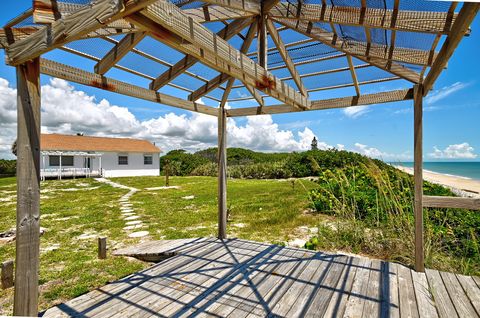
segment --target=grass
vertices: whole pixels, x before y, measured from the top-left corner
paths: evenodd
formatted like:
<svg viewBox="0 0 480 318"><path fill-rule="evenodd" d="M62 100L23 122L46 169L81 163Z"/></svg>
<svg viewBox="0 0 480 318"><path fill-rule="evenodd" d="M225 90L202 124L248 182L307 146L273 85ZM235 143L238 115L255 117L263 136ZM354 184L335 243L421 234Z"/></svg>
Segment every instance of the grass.
<svg viewBox="0 0 480 318"><path fill-rule="evenodd" d="M115 188L91 179L57 180L42 182L41 203L41 225L46 231L41 237L40 272L40 310L45 309L146 267L145 263L120 257L109 256L106 260L97 260L96 236L106 236L109 250L138 243L139 239L130 239L123 229L125 221L121 217L118 199L129 190ZM299 226L316 227L325 216L303 213L309 206L308 191L318 185L308 180L298 180L293 187L292 182L273 180L228 180L228 197L230 216L229 236L268 242L283 242L297 237ZM143 177L139 178L119 178L114 181L140 189L130 200L135 211L148 226L149 239L169 239L205 236L215 236L217 222L216 177L170 177L170 185L180 186L180 189L148 191L144 188L164 186L164 177ZM15 227L15 178L2 178L0 182L0 222L0 233ZM0 291L0 315L12 314L13 288ZM14 258L15 243L0 244L0 262ZM78 239L82 235L91 235L86 239ZM182 198L194 195L193 199Z"/></svg>

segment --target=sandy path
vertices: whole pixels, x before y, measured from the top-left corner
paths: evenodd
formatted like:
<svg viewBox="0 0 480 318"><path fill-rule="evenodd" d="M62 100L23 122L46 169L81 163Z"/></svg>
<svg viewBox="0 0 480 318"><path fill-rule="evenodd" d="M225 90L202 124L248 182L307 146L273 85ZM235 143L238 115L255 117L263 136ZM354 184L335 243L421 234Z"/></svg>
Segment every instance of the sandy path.
<svg viewBox="0 0 480 318"><path fill-rule="evenodd" d="M430 182L440 184L448 187L455 188L461 190L478 195L480 195L480 181L454 176L446 175L438 173L435 173L428 171L423 170L424 179ZM394 166L397 168L405 172L413 175L413 168L398 166Z"/></svg>

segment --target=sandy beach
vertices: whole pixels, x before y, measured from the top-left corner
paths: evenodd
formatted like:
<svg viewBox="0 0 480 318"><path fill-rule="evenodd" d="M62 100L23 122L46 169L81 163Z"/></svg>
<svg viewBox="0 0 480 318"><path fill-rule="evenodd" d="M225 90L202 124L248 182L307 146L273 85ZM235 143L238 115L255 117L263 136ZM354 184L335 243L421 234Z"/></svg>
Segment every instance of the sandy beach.
<svg viewBox="0 0 480 318"><path fill-rule="evenodd" d="M423 175L424 179L430 182L446 186L447 187L452 188L452 190L459 190L465 192L464 195L480 197L480 181L475 180L461 177L442 174L424 170ZM405 172L413 175L413 168L399 166L395 164L395 167ZM461 195L463 193L456 193Z"/></svg>

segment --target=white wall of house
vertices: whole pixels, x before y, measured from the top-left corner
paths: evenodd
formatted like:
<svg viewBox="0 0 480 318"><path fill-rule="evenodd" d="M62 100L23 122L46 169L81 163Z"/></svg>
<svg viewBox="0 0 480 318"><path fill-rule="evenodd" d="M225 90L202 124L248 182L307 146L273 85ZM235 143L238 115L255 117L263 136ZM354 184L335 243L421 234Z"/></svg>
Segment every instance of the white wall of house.
<svg viewBox="0 0 480 318"><path fill-rule="evenodd" d="M157 153L150 154L146 153L121 153L105 152L102 157L102 165L104 177L114 177L137 176L159 176L160 174L159 154ZM119 164L118 156L128 156L128 165L122 165ZM144 155L152 155L152 164L148 165L144 164Z"/></svg>
<svg viewBox="0 0 480 318"><path fill-rule="evenodd" d="M160 172L159 153L128 153L104 152L101 157L101 166L104 177L115 177L138 176L159 176ZM62 169L67 168L85 168L85 156L73 156L74 166L66 166L62 165ZM50 164L49 155L44 155L40 163L42 169L59 169L59 166L51 166ZM100 168L100 157L90 157L91 165L91 171L98 171ZM128 156L128 164L123 165L119 163L119 156ZM145 164L144 160L144 156L152 156L152 164Z"/></svg>

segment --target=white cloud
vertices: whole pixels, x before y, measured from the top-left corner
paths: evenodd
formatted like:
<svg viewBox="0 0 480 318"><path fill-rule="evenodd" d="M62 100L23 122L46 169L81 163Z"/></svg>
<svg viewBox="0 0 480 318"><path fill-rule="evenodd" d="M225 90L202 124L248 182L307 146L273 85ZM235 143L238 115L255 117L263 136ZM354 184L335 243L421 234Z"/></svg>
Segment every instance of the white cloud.
<svg viewBox="0 0 480 318"><path fill-rule="evenodd" d="M356 143L354 144L355 148L355 151L366 156L374 158L382 158L386 156L387 154L382 152L378 149L374 147L370 147L366 145L360 143Z"/></svg>
<svg viewBox="0 0 480 318"><path fill-rule="evenodd" d="M438 90L434 91L427 95L425 99L425 103L428 104L432 104L440 100L445 98L454 93L468 86L470 84L468 83L456 82L449 86L446 86Z"/></svg>
<svg viewBox="0 0 480 318"><path fill-rule="evenodd" d="M58 79L51 79L50 83L42 86L42 132L72 134L80 132L88 135L111 136L123 136L147 139L155 143L165 151L182 148L190 151L194 151L217 145L217 118L197 113L178 115L171 112L155 118L144 120L140 120L125 107L114 105L104 99L97 102L94 96L89 96L85 92L77 90L66 81ZM243 147L261 151L300 151L310 149L314 133L307 127L295 133L291 130L279 128L270 115L247 117L245 122L239 123L229 117L227 126L228 134L228 147ZM0 78L0 157L11 157L10 148L16 137L16 90L10 87L8 81ZM319 141L317 146L321 149L331 148L325 142Z"/></svg>
<svg viewBox="0 0 480 318"><path fill-rule="evenodd" d="M357 152L368 157L388 161L406 161L412 159L411 153L408 151L398 154L384 152L377 148L368 146L364 144L359 143L355 143L352 151Z"/></svg>
<svg viewBox="0 0 480 318"><path fill-rule="evenodd" d="M370 106L354 106L352 107L347 107L343 109L343 112L347 117L354 118L354 119L359 117L369 112L370 110Z"/></svg>
<svg viewBox="0 0 480 318"><path fill-rule="evenodd" d="M472 159L477 158L478 155L474 153L474 148L470 146L467 142L459 144L453 144L446 147L445 149L441 150L436 146L433 147L433 152L429 154L429 157L437 159Z"/></svg>

